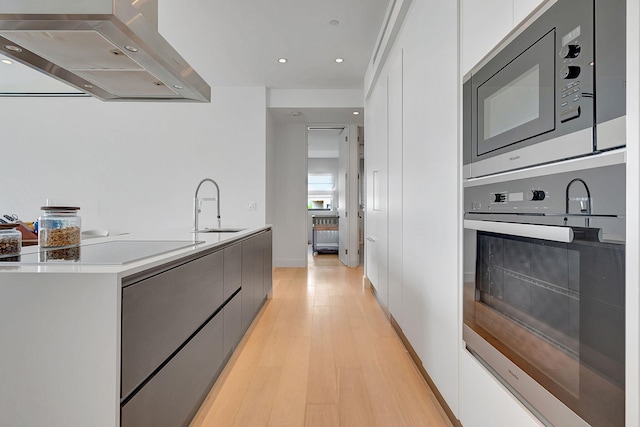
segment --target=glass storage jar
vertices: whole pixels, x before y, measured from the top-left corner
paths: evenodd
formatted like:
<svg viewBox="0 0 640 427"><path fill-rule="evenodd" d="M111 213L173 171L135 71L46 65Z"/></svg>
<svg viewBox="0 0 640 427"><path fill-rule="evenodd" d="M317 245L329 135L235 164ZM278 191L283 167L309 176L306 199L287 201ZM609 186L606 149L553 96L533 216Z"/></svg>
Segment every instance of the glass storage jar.
<svg viewBox="0 0 640 427"><path fill-rule="evenodd" d="M81 235L81 218L76 214L80 207L56 206L43 206L41 209L45 212L38 220L38 242L40 247L49 248L76 246L80 245Z"/></svg>
<svg viewBox="0 0 640 427"><path fill-rule="evenodd" d="M19 224L0 224L0 257L6 256L19 255L21 251L22 243L22 236L21 232L17 230Z"/></svg>

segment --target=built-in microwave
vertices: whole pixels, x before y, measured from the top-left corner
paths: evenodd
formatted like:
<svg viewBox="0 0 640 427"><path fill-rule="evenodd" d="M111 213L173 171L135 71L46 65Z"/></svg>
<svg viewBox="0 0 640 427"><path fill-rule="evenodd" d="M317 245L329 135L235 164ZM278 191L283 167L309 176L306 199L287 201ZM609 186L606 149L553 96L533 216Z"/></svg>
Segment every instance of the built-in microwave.
<svg viewBox="0 0 640 427"><path fill-rule="evenodd" d="M464 172L465 178L473 178L597 153L625 145L625 69L626 59L625 0L549 0L542 4L463 78L463 116Z"/></svg>

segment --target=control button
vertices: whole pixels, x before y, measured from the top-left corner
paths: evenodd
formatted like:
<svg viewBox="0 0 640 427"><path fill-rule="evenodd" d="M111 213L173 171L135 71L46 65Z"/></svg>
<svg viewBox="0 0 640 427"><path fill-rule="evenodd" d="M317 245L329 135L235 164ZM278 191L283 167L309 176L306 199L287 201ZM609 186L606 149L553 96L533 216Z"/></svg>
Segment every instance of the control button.
<svg viewBox="0 0 640 427"><path fill-rule="evenodd" d="M560 74L563 79L573 79L578 77L580 73L580 66L570 65L568 66L563 67Z"/></svg>
<svg viewBox="0 0 640 427"><path fill-rule="evenodd" d="M559 53L560 57L565 58L575 58L580 55L581 48L579 45L575 44L570 44L562 47Z"/></svg>
<svg viewBox="0 0 640 427"><path fill-rule="evenodd" d="M574 98L573 97L572 102L576 102L580 100L581 99L581 95L580 94L576 94Z"/></svg>
<svg viewBox="0 0 640 427"><path fill-rule="evenodd" d="M526 193L527 200L532 201L540 201L545 199L546 195L546 193L542 190L531 190Z"/></svg>
<svg viewBox="0 0 640 427"><path fill-rule="evenodd" d="M576 106L566 110L561 113L561 123L567 122L568 121L579 117L581 112L581 110L580 106Z"/></svg>
<svg viewBox="0 0 640 427"><path fill-rule="evenodd" d="M497 193L493 194L493 201L496 203L502 203L506 202L506 194L502 193Z"/></svg>
<svg viewBox="0 0 640 427"><path fill-rule="evenodd" d="M562 107L566 107L568 105L568 101L567 103L566 101L562 103L561 106Z"/></svg>

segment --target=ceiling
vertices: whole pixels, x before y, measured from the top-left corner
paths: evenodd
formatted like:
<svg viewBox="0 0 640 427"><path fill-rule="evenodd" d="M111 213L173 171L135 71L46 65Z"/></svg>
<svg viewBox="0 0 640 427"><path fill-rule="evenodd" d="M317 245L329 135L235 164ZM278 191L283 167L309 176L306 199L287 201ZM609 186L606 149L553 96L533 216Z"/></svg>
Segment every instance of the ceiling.
<svg viewBox="0 0 640 427"><path fill-rule="evenodd" d="M362 89L365 72L389 4L389 0L194 0L186 2L161 0L158 4L159 31L194 67L212 87L257 86L280 89ZM33 92L70 92L67 86L19 64L6 65L0 62L0 92L7 91L2 82L8 82L14 92L22 86ZM207 26L194 25L197 37L175 22L201 22L206 15ZM333 122L333 118L320 115L319 119ZM278 58L288 58L285 64L278 63ZM308 115L319 111L300 111ZM344 62L336 63L335 58L343 58ZM275 111L276 117L282 112Z"/></svg>
<svg viewBox="0 0 640 427"><path fill-rule="evenodd" d="M184 47L186 57L211 86L262 86L281 89L362 89L364 75L390 1L383 0L192 0L188 2L160 0L158 13L160 33L181 52ZM178 17L182 20L197 20L202 13L207 13L207 27L197 28L199 37L206 41L206 50L193 51L189 48L194 36L165 23L167 17ZM285 58L289 61L284 64L277 63L279 58ZM334 61L337 57L345 59L341 64ZM207 70L201 72L199 63ZM331 21L338 21L338 25L332 25Z"/></svg>

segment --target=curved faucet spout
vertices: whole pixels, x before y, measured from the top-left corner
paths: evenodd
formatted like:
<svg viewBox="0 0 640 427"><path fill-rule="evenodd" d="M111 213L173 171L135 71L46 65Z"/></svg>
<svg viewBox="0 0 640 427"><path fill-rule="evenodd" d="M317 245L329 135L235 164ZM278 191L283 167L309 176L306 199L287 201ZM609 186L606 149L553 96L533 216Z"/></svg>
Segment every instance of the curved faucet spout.
<svg viewBox="0 0 640 427"><path fill-rule="evenodd" d="M582 201L581 204L581 212L585 213L589 216L592 212L592 201L590 191L585 181L579 178L575 178L569 182L566 188L566 192L565 196L566 206L565 213L569 215L569 192L570 188L574 182L581 182L583 185L587 193L586 208L582 207Z"/></svg>
<svg viewBox="0 0 640 427"><path fill-rule="evenodd" d="M198 232L198 217L200 212L200 208L198 194L201 186L206 182L211 182L216 188L217 195L216 196L217 208L217 212L218 228L221 228L220 200L220 190L218 184L214 180L209 178L205 178L199 182L195 192L194 201L194 231Z"/></svg>

